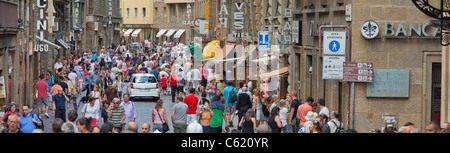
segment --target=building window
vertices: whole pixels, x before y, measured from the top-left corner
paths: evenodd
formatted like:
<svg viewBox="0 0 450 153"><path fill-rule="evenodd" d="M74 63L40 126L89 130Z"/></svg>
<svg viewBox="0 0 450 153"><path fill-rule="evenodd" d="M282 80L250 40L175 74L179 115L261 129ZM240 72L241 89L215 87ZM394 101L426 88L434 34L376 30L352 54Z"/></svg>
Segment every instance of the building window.
<svg viewBox="0 0 450 153"><path fill-rule="evenodd" d="M134 8L134 17L137 17L137 8Z"/></svg>
<svg viewBox="0 0 450 153"><path fill-rule="evenodd" d="M166 17L167 15L167 8L165 6L163 9L163 16Z"/></svg>
<svg viewBox="0 0 450 153"><path fill-rule="evenodd" d="M187 4L179 4L179 16L186 16Z"/></svg>
<svg viewBox="0 0 450 153"><path fill-rule="evenodd" d="M155 16L158 16L158 9L159 8L155 7L155 12L154 10Z"/></svg>
<svg viewBox="0 0 450 153"><path fill-rule="evenodd" d="M127 11L126 14L127 12L127 17L130 17L130 8L127 8L126 11Z"/></svg>
<svg viewBox="0 0 450 153"><path fill-rule="evenodd" d="M144 8L142 9L143 13L143 17L147 16L146 15L146 8Z"/></svg>
<svg viewBox="0 0 450 153"><path fill-rule="evenodd" d="M176 6L175 4L170 4L170 16L175 17L177 17Z"/></svg>

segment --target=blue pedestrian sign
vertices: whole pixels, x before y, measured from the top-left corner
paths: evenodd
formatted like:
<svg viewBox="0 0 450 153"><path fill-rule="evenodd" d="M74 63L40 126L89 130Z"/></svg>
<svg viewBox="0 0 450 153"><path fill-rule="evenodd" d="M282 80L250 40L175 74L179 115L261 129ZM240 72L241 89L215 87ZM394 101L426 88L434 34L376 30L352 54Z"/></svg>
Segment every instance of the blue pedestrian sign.
<svg viewBox="0 0 450 153"><path fill-rule="evenodd" d="M338 41L334 40L335 41L331 41L329 44L329 48L331 51L332 52L336 52L340 49L340 45Z"/></svg>
<svg viewBox="0 0 450 153"><path fill-rule="evenodd" d="M258 41L259 39L258 44L258 49L261 50L267 50L269 47L269 31L260 31L258 37L259 35L258 39L259 37Z"/></svg>
<svg viewBox="0 0 450 153"><path fill-rule="evenodd" d="M324 56L328 55L329 56L345 56L346 54L346 47L347 35L346 31L323 31L323 54Z"/></svg>

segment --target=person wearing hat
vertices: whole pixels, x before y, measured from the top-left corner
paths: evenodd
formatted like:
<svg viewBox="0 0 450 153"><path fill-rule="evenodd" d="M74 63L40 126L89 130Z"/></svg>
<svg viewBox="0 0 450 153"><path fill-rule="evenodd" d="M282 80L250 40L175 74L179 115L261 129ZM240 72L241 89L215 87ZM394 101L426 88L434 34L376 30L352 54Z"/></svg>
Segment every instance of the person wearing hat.
<svg viewBox="0 0 450 153"><path fill-rule="evenodd" d="M307 115L303 117L307 120L306 121L303 126L299 131L299 133L310 133L310 125L312 125L312 121L313 123L315 119L318 115L317 113L312 111L308 111Z"/></svg>

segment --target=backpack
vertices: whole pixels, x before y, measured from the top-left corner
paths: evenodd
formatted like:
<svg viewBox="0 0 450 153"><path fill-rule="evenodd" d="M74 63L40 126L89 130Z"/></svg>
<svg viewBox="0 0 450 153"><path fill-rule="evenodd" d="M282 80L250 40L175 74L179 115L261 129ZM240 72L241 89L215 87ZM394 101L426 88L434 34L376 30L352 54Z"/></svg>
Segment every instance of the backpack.
<svg viewBox="0 0 450 153"><path fill-rule="evenodd" d="M32 118L37 117L41 122L42 126L38 126L37 124L33 122L35 124L36 128L37 129L41 129L43 132L45 128L44 127L44 121L40 118L41 117L35 114L32 114L31 112Z"/></svg>
<svg viewBox="0 0 450 153"><path fill-rule="evenodd" d="M261 102L263 115L266 116L270 116L270 111L269 110L266 106L266 105L262 103L262 100Z"/></svg>
<svg viewBox="0 0 450 153"><path fill-rule="evenodd" d="M237 100L236 91L235 93L235 88L232 88L230 92L229 91L229 96L228 101L230 104L234 104Z"/></svg>
<svg viewBox="0 0 450 153"><path fill-rule="evenodd" d="M338 127L337 125L334 121L330 121L337 127L334 133L342 133L344 130L345 129L341 127L342 122Z"/></svg>

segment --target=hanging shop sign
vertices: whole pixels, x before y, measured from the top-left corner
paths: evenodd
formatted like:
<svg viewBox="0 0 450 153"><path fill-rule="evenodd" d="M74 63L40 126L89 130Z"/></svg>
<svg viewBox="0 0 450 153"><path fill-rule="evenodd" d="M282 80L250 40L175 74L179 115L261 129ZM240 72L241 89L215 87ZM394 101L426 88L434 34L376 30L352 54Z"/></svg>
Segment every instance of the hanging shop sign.
<svg viewBox="0 0 450 153"><path fill-rule="evenodd" d="M36 0L36 5L38 9L39 13L39 16L36 21L36 29L38 33L38 37L40 41L44 41L45 40L44 33L46 31L49 33L53 33L53 29L52 26L54 25L54 21L55 17L52 15L56 12L53 4L53 0ZM46 53L49 49L49 48L48 44L44 44L36 43L34 47L34 51L36 52L40 51L41 52L45 51Z"/></svg>
<svg viewBox="0 0 450 153"><path fill-rule="evenodd" d="M385 22L384 25L383 29L381 28L377 22L370 20L364 22L361 26L360 30L363 37L367 39L382 38L438 38L441 33L441 32L440 28L436 28L432 27L430 22L426 23L408 23L410 24L400 23L399 24L392 22ZM383 35L380 36L381 31L384 31ZM407 27L404 25L408 25Z"/></svg>
<svg viewBox="0 0 450 153"><path fill-rule="evenodd" d="M80 27L79 24L79 19L80 11L79 13L80 5L80 0L75 0L75 1L74 16L73 14L74 18L74 21L73 22L74 26L79 27Z"/></svg>
<svg viewBox="0 0 450 153"><path fill-rule="evenodd" d="M112 14L113 8L113 4L112 0L108 0L108 8L109 6L108 12L109 18L108 16L109 21L108 19L108 24L111 25L112 23L112 16L113 12Z"/></svg>
<svg viewBox="0 0 450 153"><path fill-rule="evenodd" d="M208 31L209 34L210 24L209 20L210 18L210 12L211 14L210 10L211 6L210 8L210 0L206 0L205 6L204 9L205 22L203 28L204 26L204 30Z"/></svg>

